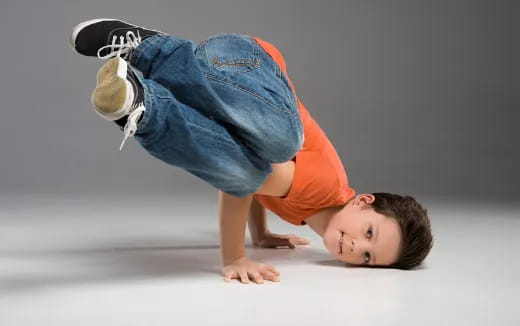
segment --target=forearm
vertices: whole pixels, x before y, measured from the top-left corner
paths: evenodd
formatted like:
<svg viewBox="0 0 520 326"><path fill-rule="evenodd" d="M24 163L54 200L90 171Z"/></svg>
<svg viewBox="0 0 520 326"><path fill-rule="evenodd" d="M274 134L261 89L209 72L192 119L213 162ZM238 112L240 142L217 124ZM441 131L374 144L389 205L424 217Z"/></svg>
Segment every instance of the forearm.
<svg viewBox="0 0 520 326"><path fill-rule="evenodd" d="M253 243L257 242L259 240L269 232L268 228L267 223L266 211L264 207L259 204L256 200L253 200L251 205L250 212L248 220L248 226Z"/></svg>
<svg viewBox="0 0 520 326"><path fill-rule="evenodd" d="M250 208L253 198L253 194L241 198L219 191L219 218L220 238L222 261L223 264L227 264L246 255L245 248L245 230Z"/></svg>

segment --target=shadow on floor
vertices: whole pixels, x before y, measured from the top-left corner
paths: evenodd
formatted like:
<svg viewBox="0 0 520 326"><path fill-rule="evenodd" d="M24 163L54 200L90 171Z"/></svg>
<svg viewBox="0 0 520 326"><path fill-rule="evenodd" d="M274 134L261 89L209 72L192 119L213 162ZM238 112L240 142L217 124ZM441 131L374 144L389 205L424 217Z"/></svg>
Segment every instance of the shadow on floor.
<svg viewBox="0 0 520 326"><path fill-rule="evenodd" d="M52 287L82 285L89 283L138 280L210 277L221 277L220 256L220 245L216 244L207 244L193 245L194 241L152 238L126 239L125 245L109 243L97 243L91 248L68 248L17 250L0 250L0 260L8 259L7 268L0 273L0 296L20 292L48 289ZM308 246L298 246L294 249L284 248L273 249L252 247L250 243L246 244L248 258L281 267L287 261L345 267L343 263L333 260L324 252ZM218 238L218 233L212 233L207 236L202 236L204 240Z"/></svg>

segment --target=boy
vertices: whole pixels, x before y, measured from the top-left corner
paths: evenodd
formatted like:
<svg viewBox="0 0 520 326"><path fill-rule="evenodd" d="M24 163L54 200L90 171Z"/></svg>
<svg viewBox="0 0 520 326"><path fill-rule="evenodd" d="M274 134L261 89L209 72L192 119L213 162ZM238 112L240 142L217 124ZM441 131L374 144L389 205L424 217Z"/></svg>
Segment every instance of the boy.
<svg viewBox="0 0 520 326"><path fill-rule="evenodd" d="M109 59L98 71L96 88L92 94L91 101L96 112L105 119L115 122L124 133L121 149L129 136L133 136L153 156L169 164L182 168L219 189L219 220L223 275L226 281L237 279L248 284L251 277L258 284L264 280L279 281L279 272L272 266L248 259L245 254L245 229L248 224L254 245L265 247L294 246L309 243L306 239L293 235L280 235L269 232L266 223L266 207L293 225L308 225L322 237L325 247L334 257L348 264L371 266L386 266L407 269L420 264L430 251L433 242L427 211L411 197L384 193L358 194L349 186L344 167L331 142L298 98L293 84L287 75L285 62L281 53L271 44L257 37L239 34L216 34L197 45L190 41L115 19L94 19L80 23L73 28L70 40L72 48L79 54Z"/></svg>

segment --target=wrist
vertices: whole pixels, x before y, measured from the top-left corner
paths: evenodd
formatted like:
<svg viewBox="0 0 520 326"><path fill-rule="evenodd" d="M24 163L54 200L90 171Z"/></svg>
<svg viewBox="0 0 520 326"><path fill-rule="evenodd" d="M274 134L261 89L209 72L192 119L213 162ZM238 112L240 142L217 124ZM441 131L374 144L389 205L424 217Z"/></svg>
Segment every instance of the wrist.
<svg viewBox="0 0 520 326"><path fill-rule="evenodd" d="M223 266L230 265L236 262L247 258L244 254L243 256L231 257L227 257L222 259L222 264Z"/></svg>
<svg viewBox="0 0 520 326"><path fill-rule="evenodd" d="M241 245L229 246L225 248L222 248L221 253L222 263L227 264L238 259L242 258L246 256L246 252L245 245L242 243Z"/></svg>

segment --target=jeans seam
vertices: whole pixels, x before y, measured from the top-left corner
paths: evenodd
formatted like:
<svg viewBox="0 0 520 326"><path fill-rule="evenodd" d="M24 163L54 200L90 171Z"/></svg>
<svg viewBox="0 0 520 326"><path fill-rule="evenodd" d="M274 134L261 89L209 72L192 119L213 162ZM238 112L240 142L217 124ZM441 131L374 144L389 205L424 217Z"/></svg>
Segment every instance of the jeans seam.
<svg viewBox="0 0 520 326"><path fill-rule="evenodd" d="M138 79L143 90L144 99L145 111L143 114L141 119L138 124L138 130L140 130L145 129L148 124L149 124L150 118L150 112L152 105L153 107L153 102L152 100L155 94L155 91L147 85L143 81L139 75Z"/></svg>
<svg viewBox="0 0 520 326"><path fill-rule="evenodd" d="M275 65L275 72L277 77L281 79L281 70L279 66L277 65Z"/></svg>
<svg viewBox="0 0 520 326"><path fill-rule="evenodd" d="M205 77L211 80L222 83L249 94L254 96L270 106L278 110L285 112L289 114L289 116L293 116L296 112L292 112L282 107L279 107L275 105L263 97L252 91L241 87L232 83L228 81L214 76L207 73L204 73Z"/></svg>
<svg viewBox="0 0 520 326"><path fill-rule="evenodd" d="M205 128L195 123L188 121L186 121L187 124L209 132L214 136L211 138L220 144L221 144L225 146L231 150L235 151L235 149L231 146L228 145L226 140L218 136L218 133L216 133L212 130L207 128ZM220 140L225 140L223 141Z"/></svg>

